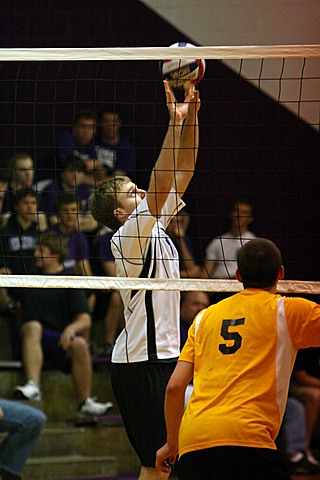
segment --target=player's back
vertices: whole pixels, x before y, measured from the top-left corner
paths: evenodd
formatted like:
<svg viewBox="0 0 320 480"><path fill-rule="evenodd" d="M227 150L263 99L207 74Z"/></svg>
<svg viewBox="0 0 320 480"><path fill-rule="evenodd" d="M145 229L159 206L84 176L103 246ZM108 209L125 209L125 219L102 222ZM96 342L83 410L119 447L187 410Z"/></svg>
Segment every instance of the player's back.
<svg viewBox="0 0 320 480"><path fill-rule="evenodd" d="M221 445L251 446L265 448L275 448L274 441L279 429L285 405L289 380L296 353L289 332L282 297L257 289L247 289L210 307L197 317L191 329L191 337L180 357L181 360L194 361L194 394L187 408L180 431L180 455L191 450Z"/></svg>

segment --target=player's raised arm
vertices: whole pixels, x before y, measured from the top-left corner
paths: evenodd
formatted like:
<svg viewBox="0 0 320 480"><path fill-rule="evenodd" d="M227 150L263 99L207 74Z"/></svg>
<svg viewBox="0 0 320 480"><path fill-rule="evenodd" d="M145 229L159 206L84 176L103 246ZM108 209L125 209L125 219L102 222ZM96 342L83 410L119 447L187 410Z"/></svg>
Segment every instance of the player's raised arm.
<svg viewBox="0 0 320 480"><path fill-rule="evenodd" d="M198 112L200 108L200 102L199 91L198 91L193 87L186 91L186 102L189 102L188 112L183 127L180 142L177 161L177 171L175 176L173 185L175 189L179 194L182 197L194 173L198 153L199 139Z"/></svg>
<svg viewBox="0 0 320 480"><path fill-rule="evenodd" d="M148 204L151 214L155 216L159 214L165 202L172 187L175 186L175 177L177 168L182 128L183 123L188 114L189 102L193 95L189 94L186 98L185 103L178 104L173 93L169 86L167 81L163 81L166 95L167 106L169 113L169 123L167 132L159 156L151 174L147 197Z"/></svg>

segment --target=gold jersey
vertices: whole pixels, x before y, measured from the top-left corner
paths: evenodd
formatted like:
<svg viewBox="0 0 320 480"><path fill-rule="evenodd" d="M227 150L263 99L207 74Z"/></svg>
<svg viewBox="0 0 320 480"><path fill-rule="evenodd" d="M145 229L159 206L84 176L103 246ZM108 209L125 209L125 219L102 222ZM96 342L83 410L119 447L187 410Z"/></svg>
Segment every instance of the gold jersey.
<svg viewBox="0 0 320 480"><path fill-rule="evenodd" d="M178 360L194 363L194 392L188 404L182 420L179 436L179 455L196 450L228 445L275 449L275 440L280 427L286 404L290 378L297 350L320 345L320 306L313 302L300 298L290 298L277 295L258 289L246 289L199 313L189 330L189 336Z"/></svg>

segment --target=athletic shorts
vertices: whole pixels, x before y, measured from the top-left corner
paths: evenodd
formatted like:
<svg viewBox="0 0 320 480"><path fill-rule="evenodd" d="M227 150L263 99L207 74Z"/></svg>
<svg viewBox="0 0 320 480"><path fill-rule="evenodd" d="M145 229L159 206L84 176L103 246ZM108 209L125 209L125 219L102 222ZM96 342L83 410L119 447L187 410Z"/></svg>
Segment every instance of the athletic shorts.
<svg viewBox="0 0 320 480"><path fill-rule="evenodd" d="M59 342L62 332L48 329L43 329L42 334L42 347L44 355L44 361L46 365L56 368L66 373L70 373L71 364L70 360L67 358L66 353L59 345Z"/></svg>
<svg viewBox="0 0 320 480"><path fill-rule="evenodd" d="M164 398L167 383L176 365L176 360L168 362L140 362L127 364L111 363L111 381L113 390L123 421L129 440L140 460L142 466L149 467L155 467L156 452L166 441L166 431L164 415Z"/></svg>
<svg viewBox="0 0 320 480"><path fill-rule="evenodd" d="M177 466L179 480L284 480L290 480L291 478L287 463L285 459L277 450L247 447L226 446L222 446L185 453L180 459Z"/></svg>

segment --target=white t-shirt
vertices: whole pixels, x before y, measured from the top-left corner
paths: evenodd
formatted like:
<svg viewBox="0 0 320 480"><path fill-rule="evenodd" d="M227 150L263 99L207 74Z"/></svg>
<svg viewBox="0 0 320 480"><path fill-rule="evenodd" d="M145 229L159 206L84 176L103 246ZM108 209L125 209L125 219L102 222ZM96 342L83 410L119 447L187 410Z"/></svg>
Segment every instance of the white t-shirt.
<svg viewBox="0 0 320 480"><path fill-rule="evenodd" d="M148 361L156 361L177 358L180 352L179 326L180 306L180 293L176 291L144 291L120 290L124 306L125 326L116 341L112 356L112 363L126 363ZM117 277L166 278L180 279L178 252L165 231L170 220L185 204L172 189L158 219L152 216L148 208L147 199L145 198L111 239L111 245L112 251L115 258L116 271Z"/></svg>
<svg viewBox="0 0 320 480"><path fill-rule="evenodd" d="M213 239L208 245L206 249L206 260L210 260L214 261L215 265L211 278L236 278L235 274L237 266L237 256L240 249L244 244L257 237L251 231L247 231L240 236L235 237L230 231L220 236Z"/></svg>

